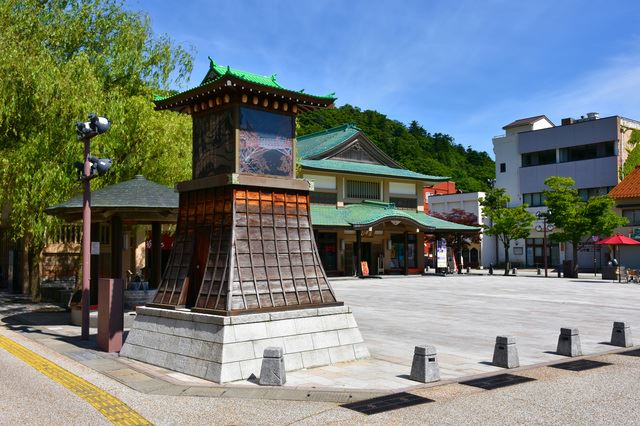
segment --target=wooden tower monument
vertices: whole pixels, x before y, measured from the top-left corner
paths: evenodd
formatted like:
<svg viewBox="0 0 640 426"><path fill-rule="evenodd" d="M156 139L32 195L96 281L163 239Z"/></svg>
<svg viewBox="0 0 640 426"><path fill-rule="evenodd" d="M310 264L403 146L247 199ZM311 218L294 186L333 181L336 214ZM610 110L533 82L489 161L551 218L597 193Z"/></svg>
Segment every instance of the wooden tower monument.
<svg viewBox="0 0 640 426"><path fill-rule="evenodd" d="M219 65L210 60L210 68L200 86L167 98L156 99L156 109L191 114L193 121L192 180L177 185L180 197L176 239L157 294L152 304L138 310L138 318L123 349L123 355L220 382L243 378L256 371L261 355L257 349L278 329L290 328L280 336L288 370L366 357L368 354L349 308L337 301L321 263L311 225L309 197L310 183L295 177L296 142L295 117L300 112L333 105L335 95L316 96L283 88L274 76L262 76ZM169 317L180 324L181 329L198 328L198 324L215 323L219 328L207 342L221 345L219 356L217 349L208 353L174 353L163 345L163 333L153 333L143 325ZM264 331L264 335L255 334L248 340L252 346L238 361L224 356L224 345L238 345L237 339L225 343L226 336L238 335L232 328L241 324L263 324L253 327ZM312 333L335 333L335 344L319 348ZM205 370L184 367L184 356L209 363ZM194 346L193 333L182 335L171 332L187 345ZM318 354L320 349L322 361L304 362L310 353ZM293 345L293 339L309 341L305 348ZM305 330L301 325L304 317L306 324L316 324ZM351 336L340 342L338 334Z"/></svg>

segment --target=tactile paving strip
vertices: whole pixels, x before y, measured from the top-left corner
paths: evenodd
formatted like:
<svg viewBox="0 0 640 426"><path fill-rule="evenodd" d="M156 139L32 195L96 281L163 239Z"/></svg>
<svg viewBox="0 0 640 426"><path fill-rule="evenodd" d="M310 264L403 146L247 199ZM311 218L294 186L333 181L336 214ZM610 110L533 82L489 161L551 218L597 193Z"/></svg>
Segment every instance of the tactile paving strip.
<svg viewBox="0 0 640 426"><path fill-rule="evenodd" d="M117 425L148 425L152 424L120 400L85 380L56 365L52 362L4 336L0 336L0 347L34 368L41 373L73 392L86 401L110 421Z"/></svg>
<svg viewBox="0 0 640 426"><path fill-rule="evenodd" d="M342 407L350 409L365 414L370 415L384 412L411 406L435 401L433 400L404 392L398 393L352 403L342 405Z"/></svg>

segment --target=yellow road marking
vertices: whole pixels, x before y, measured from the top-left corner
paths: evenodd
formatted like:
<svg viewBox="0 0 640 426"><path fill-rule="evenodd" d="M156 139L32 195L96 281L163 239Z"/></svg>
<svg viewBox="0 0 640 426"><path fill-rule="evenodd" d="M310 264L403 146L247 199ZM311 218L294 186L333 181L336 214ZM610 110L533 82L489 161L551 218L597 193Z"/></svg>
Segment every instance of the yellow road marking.
<svg viewBox="0 0 640 426"><path fill-rule="evenodd" d="M73 392L86 401L110 421L116 425L151 425L151 423L120 400L85 380L56 365L52 362L10 339L0 335L0 347L60 384Z"/></svg>

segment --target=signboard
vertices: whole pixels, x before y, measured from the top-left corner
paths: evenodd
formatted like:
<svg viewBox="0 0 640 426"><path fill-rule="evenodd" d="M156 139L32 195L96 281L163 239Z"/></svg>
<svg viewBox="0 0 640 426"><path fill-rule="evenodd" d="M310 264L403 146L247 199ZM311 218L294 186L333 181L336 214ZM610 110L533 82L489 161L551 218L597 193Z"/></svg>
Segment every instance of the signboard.
<svg viewBox="0 0 640 426"><path fill-rule="evenodd" d="M436 268L447 268L447 251L446 240L441 239L437 241L436 256Z"/></svg>
<svg viewBox="0 0 640 426"><path fill-rule="evenodd" d="M98 241L93 241L92 240L90 250L91 248L91 255L99 255L100 253L100 242Z"/></svg>
<svg viewBox="0 0 640 426"><path fill-rule="evenodd" d="M361 261L361 266L362 276L369 276L368 262L366 261Z"/></svg>
<svg viewBox="0 0 640 426"><path fill-rule="evenodd" d="M240 111L240 172L244 173L292 177L293 173L293 131L294 125L292 116L279 114L243 107Z"/></svg>

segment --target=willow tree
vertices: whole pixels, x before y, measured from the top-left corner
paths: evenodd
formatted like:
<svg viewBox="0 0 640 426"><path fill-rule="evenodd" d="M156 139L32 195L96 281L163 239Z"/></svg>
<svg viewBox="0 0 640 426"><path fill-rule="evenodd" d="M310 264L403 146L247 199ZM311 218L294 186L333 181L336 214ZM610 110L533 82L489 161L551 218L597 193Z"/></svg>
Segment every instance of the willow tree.
<svg viewBox="0 0 640 426"><path fill-rule="evenodd" d="M0 76L0 209L10 212L2 224L14 239L22 239L29 266L23 269L23 290L30 289L35 297L39 288L38 261L45 242L45 230L55 222L43 213L43 209L82 191L71 164L82 159L82 144L75 139L74 122L86 119L88 113L96 112L112 120L112 129L93 143L92 154L113 159L114 165L110 176L92 181L92 189L129 178L139 173L166 185L188 178L190 169L190 123L188 118L167 112L153 111L152 95L166 93L170 85L184 83L192 67L190 51L173 43L167 36L156 36L151 32L149 19L141 14L125 10L121 3L113 0L2 0L0 4Z"/></svg>

